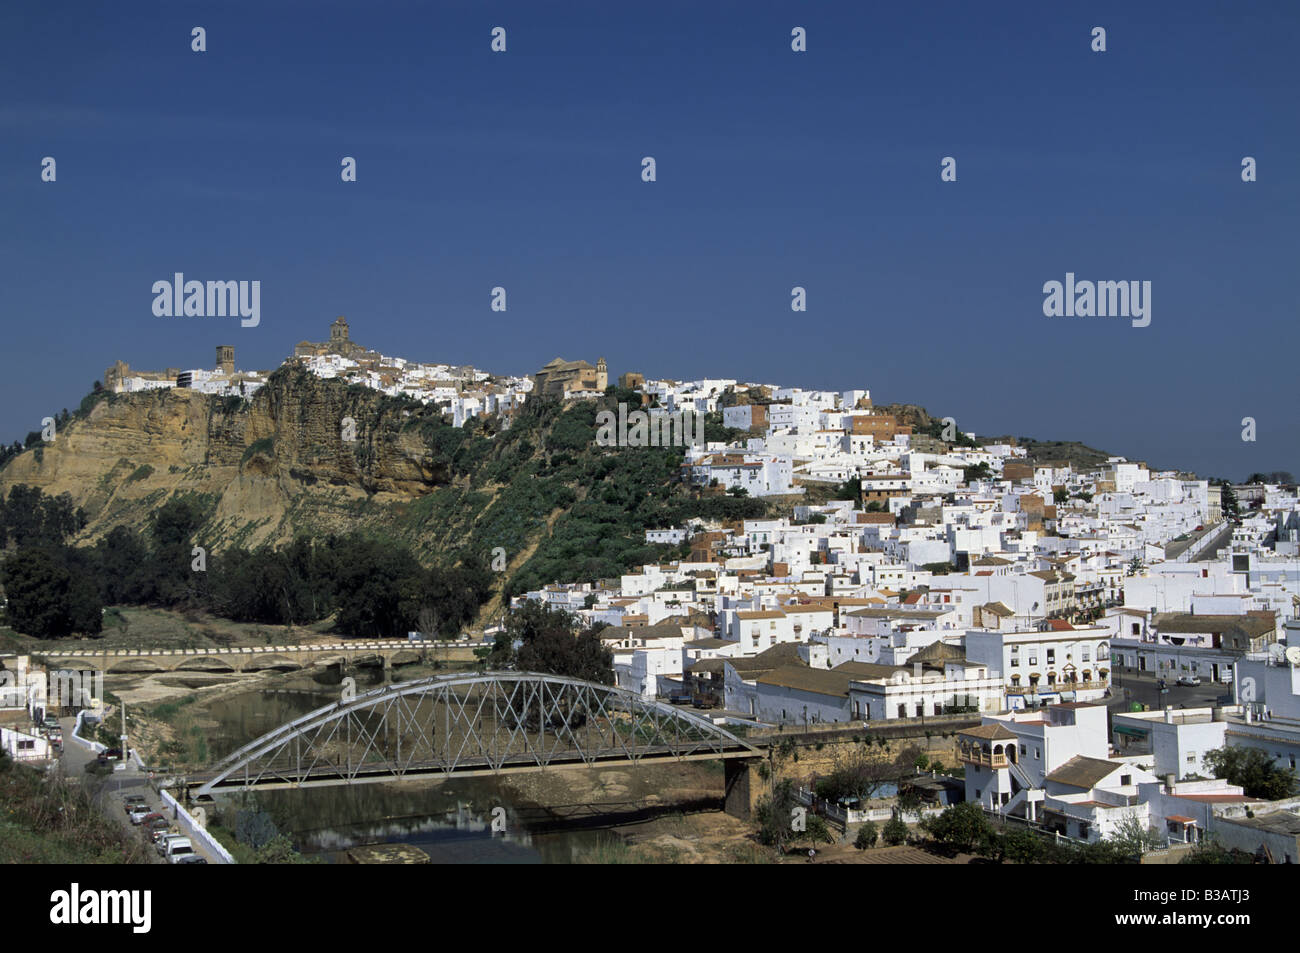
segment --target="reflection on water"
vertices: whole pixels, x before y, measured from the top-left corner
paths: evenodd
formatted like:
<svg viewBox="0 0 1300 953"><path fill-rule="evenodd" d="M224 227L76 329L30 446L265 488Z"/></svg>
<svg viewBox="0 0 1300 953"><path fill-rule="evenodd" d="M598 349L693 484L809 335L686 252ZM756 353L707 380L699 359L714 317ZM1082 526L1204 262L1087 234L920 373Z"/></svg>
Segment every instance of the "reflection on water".
<svg viewBox="0 0 1300 953"><path fill-rule="evenodd" d="M347 848L379 844L410 844L425 850L435 863L571 863L578 852L608 838L608 834L595 830L530 833L528 826L544 819L546 813L533 806L509 804L497 779L488 777L329 787L222 795L217 800L219 807L259 809L270 814L303 854L334 862L346 862ZM215 759L221 757L281 725L339 699L338 677L301 675L284 679L275 690L243 693L214 701L207 710L216 724L207 737ZM382 675L361 673L356 676L358 693L382 683ZM504 809L495 815L506 830L492 832L494 808Z"/></svg>

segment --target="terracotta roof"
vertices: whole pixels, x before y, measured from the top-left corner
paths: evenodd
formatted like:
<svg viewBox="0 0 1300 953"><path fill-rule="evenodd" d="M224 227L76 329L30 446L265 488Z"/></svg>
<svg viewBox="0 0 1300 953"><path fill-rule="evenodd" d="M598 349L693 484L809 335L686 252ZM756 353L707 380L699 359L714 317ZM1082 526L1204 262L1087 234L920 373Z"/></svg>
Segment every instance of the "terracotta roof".
<svg viewBox="0 0 1300 953"><path fill-rule="evenodd" d="M965 653L960 647L948 644L940 639L914 653L907 661L908 666L921 661L922 662L965 661Z"/></svg>
<svg viewBox="0 0 1300 953"><path fill-rule="evenodd" d="M1059 766L1046 776L1045 780L1087 790L1093 788L1098 783L1116 771L1127 766L1124 763L1078 755Z"/></svg>
<svg viewBox="0 0 1300 953"><path fill-rule="evenodd" d="M756 678L757 683L789 688L812 693L847 698L849 683L862 676L848 672L790 665L772 670Z"/></svg>
<svg viewBox="0 0 1300 953"><path fill-rule="evenodd" d="M756 655L726 660L743 679L751 679L756 676L790 664L805 665L798 651L799 644L794 642L784 642L771 647Z"/></svg>
<svg viewBox="0 0 1300 953"><path fill-rule="evenodd" d="M1018 736L1013 733L1000 723L992 723L960 731L958 735L988 740L1017 740Z"/></svg>

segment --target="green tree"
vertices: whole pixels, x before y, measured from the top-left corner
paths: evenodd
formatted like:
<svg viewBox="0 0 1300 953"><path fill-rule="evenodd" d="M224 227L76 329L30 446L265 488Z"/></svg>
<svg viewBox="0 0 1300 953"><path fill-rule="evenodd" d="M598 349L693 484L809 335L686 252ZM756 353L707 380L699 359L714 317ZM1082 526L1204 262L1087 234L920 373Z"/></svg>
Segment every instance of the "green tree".
<svg viewBox="0 0 1300 953"><path fill-rule="evenodd" d="M11 554L0 569L0 577L8 599L7 623L17 631L41 639L62 638L73 634L98 635L102 629L102 604L97 587L88 576L71 572L61 557L61 551L44 548L25 548Z"/></svg>
<svg viewBox="0 0 1300 953"><path fill-rule="evenodd" d="M895 757L891 757L884 748L867 743L853 748L838 758L832 771L817 782L817 794L826 799L854 798L864 800L872 797L881 788L913 773L913 768L918 752L915 748L906 749Z"/></svg>
<svg viewBox="0 0 1300 953"><path fill-rule="evenodd" d="M1219 482L1221 497L1221 513L1226 520L1235 520L1240 518L1240 507L1238 499L1229 481L1225 480Z"/></svg>
<svg viewBox="0 0 1300 953"><path fill-rule="evenodd" d="M1242 787L1248 796L1269 800L1276 800L1289 797L1294 789L1295 775L1291 769L1280 768L1265 751L1251 747L1226 746L1206 753L1203 760L1216 777Z"/></svg>
<svg viewBox="0 0 1300 953"><path fill-rule="evenodd" d="M1253 864L1256 860L1250 853L1234 848L1228 849L1212 837L1207 837L1185 854L1178 863L1182 864L1225 865Z"/></svg>
<svg viewBox="0 0 1300 953"><path fill-rule="evenodd" d="M1132 859L1132 862L1139 862L1143 854L1163 846L1164 842L1162 837L1150 829L1144 821L1134 816L1129 816L1119 823L1113 832L1107 839L1121 856Z"/></svg>
<svg viewBox="0 0 1300 953"><path fill-rule="evenodd" d="M954 852L970 853L985 845L992 835L992 829L980 804L972 801L958 804L948 808L938 816L922 821L921 827L937 844Z"/></svg>
<svg viewBox="0 0 1300 953"><path fill-rule="evenodd" d="M874 847L879 838L879 831L876 825L872 822L868 821L860 826L854 841L854 846L858 849L868 849Z"/></svg>
<svg viewBox="0 0 1300 953"><path fill-rule="evenodd" d="M508 613L503 631L497 637L489 662L492 667L541 672L577 678L604 684L613 684L613 654L598 637L602 626L594 626L578 631L580 620L570 612L527 599Z"/></svg>
<svg viewBox="0 0 1300 953"><path fill-rule="evenodd" d="M897 846L905 843L909 835L908 825L895 813L885 824L881 832L881 836L885 844L889 846Z"/></svg>
<svg viewBox="0 0 1300 953"><path fill-rule="evenodd" d="M846 500L859 501L861 498L861 487L860 478L855 475L837 487L832 496L832 499L839 500Z"/></svg>
<svg viewBox="0 0 1300 953"><path fill-rule="evenodd" d="M835 844L836 838L822 817L810 813L806 818L806 824L805 837L813 844L824 843Z"/></svg>
<svg viewBox="0 0 1300 953"><path fill-rule="evenodd" d="M755 818L758 824L758 838L761 843L774 848L780 853L784 853L788 845L796 839L797 833L793 829L794 809L800 806L791 780L785 778L775 783L771 794L760 799L755 809Z"/></svg>
<svg viewBox="0 0 1300 953"><path fill-rule="evenodd" d="M1043 838L1026 828L1016 827L1004 832L997 838L999 842L998 849L1003 860L1018 864L1031 864L1040 862L1045 855Z"/></svg>

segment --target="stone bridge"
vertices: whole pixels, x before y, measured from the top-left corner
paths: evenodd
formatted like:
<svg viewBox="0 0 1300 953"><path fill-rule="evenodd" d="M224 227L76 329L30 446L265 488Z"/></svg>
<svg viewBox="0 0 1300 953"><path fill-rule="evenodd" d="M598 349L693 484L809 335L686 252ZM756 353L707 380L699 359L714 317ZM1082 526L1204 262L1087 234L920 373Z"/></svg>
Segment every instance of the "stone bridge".
<svg viewBox="0 0 1300 953"><path fill-rule="evenodd" d="M53 651L38 654L49 668L101 672L105 674L140 674L158 672L245 673L273 670L292 671L320 665L371 666L389 668L393 665L410 664L433 658L445 661L473 661L473 646L465 643L412 642L400 640L338 642L319 644L160 649L118 649Z"/></svg>

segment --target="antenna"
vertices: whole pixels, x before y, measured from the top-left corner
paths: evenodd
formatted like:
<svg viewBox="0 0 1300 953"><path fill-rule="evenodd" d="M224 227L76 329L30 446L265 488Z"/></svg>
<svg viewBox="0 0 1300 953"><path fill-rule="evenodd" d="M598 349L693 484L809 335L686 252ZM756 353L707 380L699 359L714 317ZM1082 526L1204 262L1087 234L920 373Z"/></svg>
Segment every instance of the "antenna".
<svg viewBox="0 0 1300 953"><path fill-rule="evenodd" d="M1285 656L1287 651L1286 647L1280 643L1271 643L1268 647L1268 651L1271 658L1280 663Z"/></svg>

